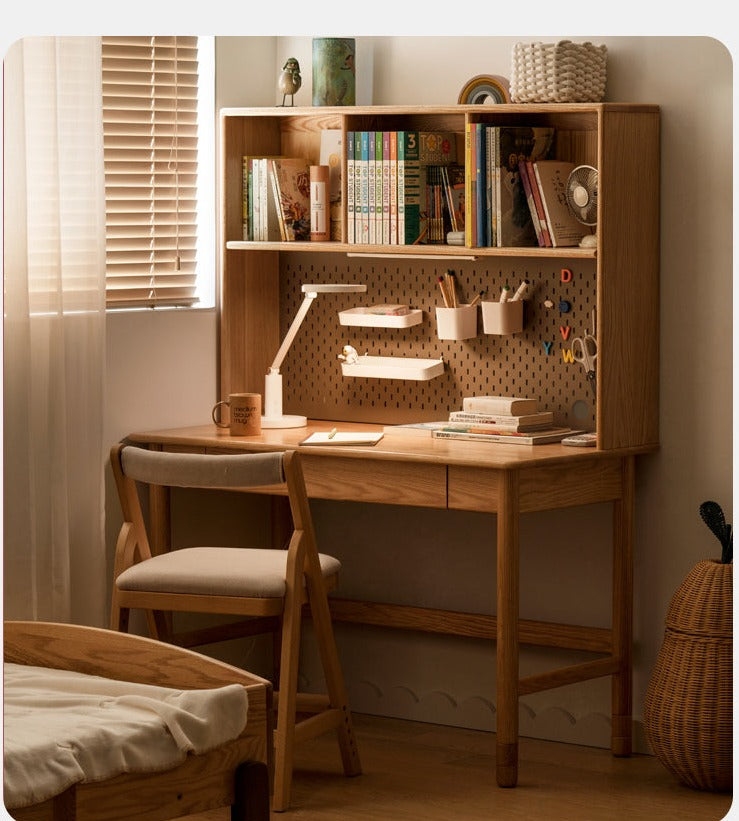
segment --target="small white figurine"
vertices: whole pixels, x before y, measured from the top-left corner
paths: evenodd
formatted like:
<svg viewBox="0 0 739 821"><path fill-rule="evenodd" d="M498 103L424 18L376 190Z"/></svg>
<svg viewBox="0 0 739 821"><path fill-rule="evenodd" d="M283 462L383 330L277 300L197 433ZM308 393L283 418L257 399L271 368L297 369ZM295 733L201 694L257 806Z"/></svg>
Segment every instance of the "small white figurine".
<svg viewBox="0 0 739 821"><path fill-rule="evenodd" d="M357 352L355 348L350 345L345 345L342 349L342 353L338 355L338 359L346 362L346 364L353 364L357 362L359 357Z"/></svg>

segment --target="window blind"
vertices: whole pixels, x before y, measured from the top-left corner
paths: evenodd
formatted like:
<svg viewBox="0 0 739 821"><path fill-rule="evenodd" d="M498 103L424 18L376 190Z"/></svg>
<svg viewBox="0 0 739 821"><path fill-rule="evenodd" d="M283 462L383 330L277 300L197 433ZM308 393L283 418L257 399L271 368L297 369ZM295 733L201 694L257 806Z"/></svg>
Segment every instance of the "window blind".
<svg viewBox="0 0 739 821"><path fill-rule="evenodd" d="M197 36L102 37L102 68L106 222L106 301L109 308L123 307L192 305L195 301L197 218L197 106L198 72Z"/></svg>

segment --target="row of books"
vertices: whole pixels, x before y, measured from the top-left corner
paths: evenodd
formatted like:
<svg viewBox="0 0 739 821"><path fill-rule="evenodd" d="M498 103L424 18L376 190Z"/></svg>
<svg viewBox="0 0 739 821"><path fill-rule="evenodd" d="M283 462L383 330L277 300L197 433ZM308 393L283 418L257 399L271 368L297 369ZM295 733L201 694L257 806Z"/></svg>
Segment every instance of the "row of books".
<svg viewBox="0 0 739 821"><path fill-rule="evenodd" d="M470 123L462 145L461 135L453 132L395 131L347 131L347 242L372 245L445 244L449 232L463 232L467 247L576 246L589 229L574 218L566 204L565 187L574 163L546 159L555 136L553 127L499 126ZM280 242L310 239L310 162L304 158L276 156L244 157L242 165L242 239Z"/></svg>
<svg viewBox="0 0 739 821"><path fill-rule="evenodd" d="M263 157L244 156L242 160L242 238L247 241L293 241L310 239L310 162L304 158L275 156Z"/></svg>
<svg viewBox="0 0 739 821"><path fill-rule="evenodd" d="M555 131L554 127L496 126L479 123L468 123L465 135L465 197L468 204L468 218L465 223L465 246L470 247L555 247L577 245L589 229L577 221L567 207L565 189L568 176L575 164L548 158L554 143Z"/></svg>
<svg viewBox="0 0 739 821"><path fill-rule="evenodd" d="M416 435L444 439L459 439L475 441L533 445L557 442L578 432L566 427L555 426L552 412L539 410L538 400L522 397L479 396L463 398L462 410L451 412L447 420L384 426L384 434Z"/></svg>
<svg viewBox="0 0 739 821"><path fill-rule="evenodd" d="M347 242L354 244L400 245L445 242L446 231L463 219L463 167L456 162L462 152L461 135L454 132L432 132L411 130L395 131L347 131L346 150L347 182ZM451 192L455 182L458 186L455 200Z"/></svg>

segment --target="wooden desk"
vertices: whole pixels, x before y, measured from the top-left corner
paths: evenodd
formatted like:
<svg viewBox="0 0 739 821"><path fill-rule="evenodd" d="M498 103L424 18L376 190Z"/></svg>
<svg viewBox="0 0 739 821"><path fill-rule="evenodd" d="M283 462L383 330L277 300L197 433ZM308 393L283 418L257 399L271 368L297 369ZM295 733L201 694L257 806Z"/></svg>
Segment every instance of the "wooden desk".
<svg viewBox="0 0 739 821"><path fill-rule="evenodd" d="M612 676L612 754L623 756L631 754L633 545L635 456L656 449L648 447L612 451L556 445L525 446L443 440L414 436L385 436L376 446L301 447L308 495L317 498L488 512L497 514L497 614L492 616L386 604L332 600L334 619L497 640L497 679L496 773L499 786L514 787L518 781L518 696L602 676ZM599 502L613 503L612 629L523 620L519 618L519 514ZM267 430L255 437L234 437L213 425L131 434L130 442L167 450L212 452L285 450L295 448L313 430L382 429L378 425L309 421L308 428ZM519 643L589 651L601 655L598 659L519 679ZM157 522L159 549L168 548L169 501L163 496L152 501L152 516Z"/></svg>

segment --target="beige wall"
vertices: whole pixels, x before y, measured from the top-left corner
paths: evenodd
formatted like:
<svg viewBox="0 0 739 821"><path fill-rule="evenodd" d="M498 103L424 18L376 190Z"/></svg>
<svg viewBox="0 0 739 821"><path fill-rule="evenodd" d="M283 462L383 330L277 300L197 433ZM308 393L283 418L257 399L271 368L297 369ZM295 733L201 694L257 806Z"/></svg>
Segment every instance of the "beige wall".
<svg viewBox="0 0 739 821"><path fill-rule="evenodd" d="M719 42L707 38L581 37L609 46L607 100L658 103L662 108L661 452L639 460L635 579L635 716L641 716L643 697L662 636L664 614L671 595L694 561L717 554L718 544L698 517L698 504L709 497L722 502L731 521L732 452L732 69L730 55ZM493 609L495 518L476 514L319 503L315 513L323 550L333 551L344 560L343 589L346 594L462 609ZM493 646L480 642L340 627L341 648L354 709L481 727L494 727ZM113 317L109 323L108 426L111 440L133 429L206 422L215 392L215 314L188 312L164 319L150 314ZM525 516L522 526L522 616L607 625L609 617L610 511L605 505L586 509ZM509 53L516 38L474 37L357 38L358 102L379 104L454 103L465 81L476 74L510 74ZM277 104L276 75L288 55L299 58L304 83L294 102L310 105L310 38L218 37L216 44L216 106ZM522 699L521 733L608 745L609 686L599 680ZM554 654L526 651L521 668L534 671L559 660ZM166 353L158 361L150 356L154 342ZM306 677L316 675L308 663Z"/></svg>

